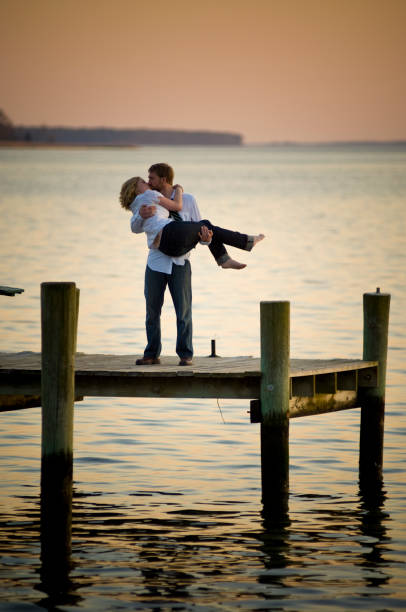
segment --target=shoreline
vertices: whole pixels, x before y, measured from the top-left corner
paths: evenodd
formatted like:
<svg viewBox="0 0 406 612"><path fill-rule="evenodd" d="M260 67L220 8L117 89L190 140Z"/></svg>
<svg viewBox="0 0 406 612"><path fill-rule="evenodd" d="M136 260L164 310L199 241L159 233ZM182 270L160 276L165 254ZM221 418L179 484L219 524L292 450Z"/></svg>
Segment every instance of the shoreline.
<svg viewBox="0 0 406 612"><path fill-rule="evenodd" d="M159 144L154 143L138 145L134 144L96 143L44 142L33 141L0 141L0 149L42 149L65 150L106 149L125 149L134 150L147 147L209 147L228 148L226 147L273 149L281 150L314 149L326 149L343 150L347 149L358 150L373 149L380 150L384 149L396 152L404 152L406 149L406 141L354 141L305 143L299 142L247 143L237 145L223 144L180 144L176 143L168 144Z"/></svg>
<svg viewBox="0 0 406 612"><path fill-rule="evenodd" d="M66 149L83 149L106 148L116 148L137 149L141 147L138 145L116 144L97 144L75 143L63 143L41 142L10 141L0 141L0 148L19 148L35 149L39 148Z"/></svg>

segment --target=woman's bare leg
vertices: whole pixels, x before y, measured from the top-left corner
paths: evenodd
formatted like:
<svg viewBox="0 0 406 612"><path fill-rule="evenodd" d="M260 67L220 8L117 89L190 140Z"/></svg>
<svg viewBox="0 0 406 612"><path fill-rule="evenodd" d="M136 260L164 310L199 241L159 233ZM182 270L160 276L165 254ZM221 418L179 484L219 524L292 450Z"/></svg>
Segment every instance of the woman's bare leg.
<svg viewBox="0 0 406 612"><path fill-rule="evenodd" d="M224 269L238 269L236 270L242 269L246 267L246 264L241 263L231 258L229 258L220 265Z"/></svg>
<svg viewBox="0 0 406 612"><path fill-rule="evenodd" d="M235 269L239 270L245 268L246 264L241 263L231 258L229 258L220 264L223 269ZM265 238L265 234L257 234L259 235L252 236L252 248L259 242L261 241Z"/></svg>
<svg viewBox="0 0 406 612"><path fill-rule="evenodd" d="M265 235L263 234L259 234L252 237L254 238L253 243L253 247L259 242L265 238Z"/></svg>

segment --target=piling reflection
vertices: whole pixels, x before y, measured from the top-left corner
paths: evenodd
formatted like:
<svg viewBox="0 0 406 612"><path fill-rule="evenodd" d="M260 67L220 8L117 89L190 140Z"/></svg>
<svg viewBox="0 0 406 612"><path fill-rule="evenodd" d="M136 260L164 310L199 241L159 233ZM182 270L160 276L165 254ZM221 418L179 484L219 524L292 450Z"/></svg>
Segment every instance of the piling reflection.
<svg viewBox="0 0 406 612"><path fill-rule="evenodd" d="M289 537L289 529L291 522L289 516L288 495L282 495L272 501L268 498L267 504L263 504L261 514L263 530L255 535L260 544L259 550L263 555L260 557L264 567L264 572L259 573L257 580L260 585L270 585L274 587L271 591L266 588L263 593L264 599L272 599L276 597L280 600L284 599L284 586L285 576L282 570L290 564L289 555L290 548Z"/></svg>
<svg viewBox="0 0 406 612"><path fill-rule="evenodd" d="M55 609L55 606L64 605L73 605L79 602L81 598L75 594L75 587L70 578L70 573L73 566L71 552L72 526L72 462L66 459L61 461L54 457L43 460L41 475L41 521L40 526L41 556L40 579L37 589L44 592L46 596L37 603L47 609Z"/></svg>
<svg viewBox="0 0 406 612"><path fill-rule="evenodd" d="M381 587L389 582L390 576L382 569L387 565L384 557L384 553L388 548L387 544L390 542L384 522L388 519L388 515L384 508L386 497L386 493L383 487L383 480L378 478L370 480L360 479L359 493L361 514L360 529L361 533L370 539L370 544L362 554L362 561L361 565L366 568L365 577L366 586ZM373 574L368 570L374 569Z"/></svg>
<svg viewBox="0 0 406 612"><path fill-rule="evenodd" d="M281 426L265 426L261 423L261 450L262 518L263 532L257 535L262 544L261 548L264 555L263 561L266 570L272 570L286 567L288 563L288 529L290 525L289 512L289 422ZM282 587L283 581L281 575L264 573L258 577L258 583L271 583Z"/></svg>

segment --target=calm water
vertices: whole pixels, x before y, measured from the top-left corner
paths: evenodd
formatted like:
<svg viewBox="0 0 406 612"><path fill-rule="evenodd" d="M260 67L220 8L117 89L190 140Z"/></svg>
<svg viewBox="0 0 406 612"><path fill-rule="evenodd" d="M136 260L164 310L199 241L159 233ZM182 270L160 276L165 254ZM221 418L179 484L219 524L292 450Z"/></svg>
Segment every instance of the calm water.
<svg viewBox="0 0 406 612"><path fill-rule="evenodd" d="M193 258L195 353L209 355L211 338L216 338L219 355L259 355L259 300L288 299L292 302L291 351L294 357L360 357L362 348L362 293L379 288L392 294L383 489L371 498L361 495L358 485L359 410L291 421L291 481L288 513L274 522L263 513L260 501L259 426L249 424L247 401L220 400L224 424L216 400L88 399L76 405L72 554L67 569L61 557L58 581L50 584L41 566L39 512L40 444L40 408L1 414L0 610L60 609L119 610L396 610L406 609L405 438L406 353L405 348L406 299L406 152L360 148L289 148L148 148L136 150L0 150L0 187L1 234L0 283L25 288L24 295L0 299L0 351L40 350L40 282L74 280L81 289L78 351L141 354L145 343L143 281L146 253L145 237L129 233L129 215L119 208L116 197L122 181L160 160L174 164L177 180L197 197L203 216L234 229L266 233L267 239L250 254L242 254L249 266L242 272L218 270L206 248L198 246ZM175 320L169 297L163 313L163 354L174 354Z"/></svg>

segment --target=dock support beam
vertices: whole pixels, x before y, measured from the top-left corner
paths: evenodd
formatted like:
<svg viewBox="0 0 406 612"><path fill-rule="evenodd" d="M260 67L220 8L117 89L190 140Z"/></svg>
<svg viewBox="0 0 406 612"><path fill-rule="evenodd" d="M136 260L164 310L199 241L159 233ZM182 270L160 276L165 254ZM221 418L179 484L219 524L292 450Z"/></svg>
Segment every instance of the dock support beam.
<svg viewBox="0 0 406 612"><path fill-rule="evenodd" d="M262 486L262 500L265 510L273 511L277 510L285 512L287 508L289 481L289 365L290 343L290 303L286 301L260 302L261 354L261 368L262 372L260 394L262 420L261 425L261 464Z"/></svg>
<svg viewBox="0 0 406 612"><path fill-rule="evenodd" d="M74 365L76 347L79 293L74 283L42 283L41 288L42 356L41 398L42 404L42 449L41 472L41 545L42 573L43 582L49 582L50 588L58 588L58 583L66 577L70 563L71 537L73 445L74 379Z"/></svg>
<svg viewBox="0 0 406 612"><path fill-rule="evenodd" d="M376 387L364 388L360 392L361 408L359 474L361 487L367 487L378 485L382 482L384 422L386 375L390 298L390 294L382 294L378 288L376 293L366 293L363 297L364 330L363 335L363 360L378 361L378 378Z"/></svg>

